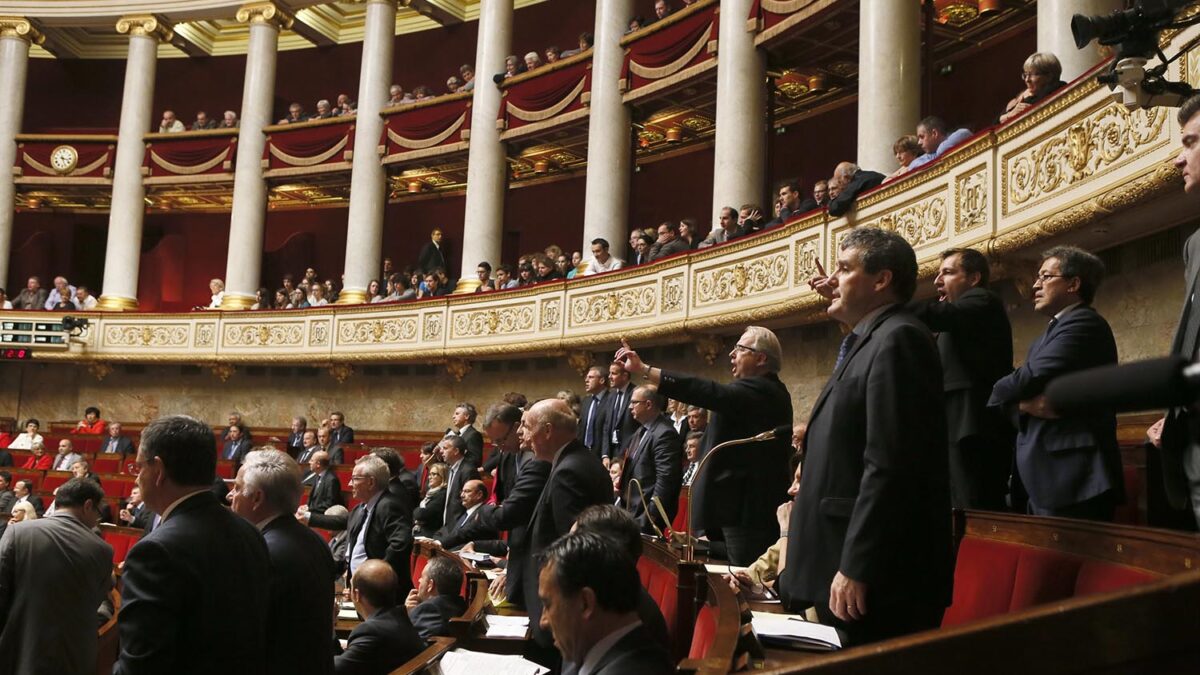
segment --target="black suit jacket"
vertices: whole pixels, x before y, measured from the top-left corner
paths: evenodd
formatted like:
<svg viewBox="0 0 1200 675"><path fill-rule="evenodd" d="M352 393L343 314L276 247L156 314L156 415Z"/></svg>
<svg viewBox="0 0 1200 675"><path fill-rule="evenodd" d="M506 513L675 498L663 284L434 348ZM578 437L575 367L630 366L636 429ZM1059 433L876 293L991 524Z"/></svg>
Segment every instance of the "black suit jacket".
<svg viewBox="0 0 1200 675"><path fill-rule="evenodd" d="M693 527L700 530L726 527L760 529L776 527L775 512L779 505L788 499L787 490L791 482L787 467L792 451L788 437L775 440L747 446L725 452L711 460L691 487ZM662 370L659 391L662 395L710 410L709 420L701 442L700 457L706 455L710 449L725 441L751 437L761 432L793 424L791 396L775 373L735 380L727 384Z"/></svg>
<svg viewBox="0 0 1200 675"><path fill-rule="evenodd" d="M354 443L354 431L351 427L344 425L337 429L330 429L330 448L335 449L340 451L343 447ZM339 451L336 463L342 463L342 455Z"/></svg>
<svg viewBox="0 0 1200 675"><path fill-rule="evenodd" d="M449 272L443 239L442 249L440 248L431 241L425 243L419 254L418 261L418 266L422 272L427 273L439 268Z"/></svg>
<svg viewBox="0 0 1200 675"><path fill-rule="evenodd" d="M410 512L416 508L420 501L419 488L415 474L406 468L402 468L397 476L389 481L388 489L395 495L406 505Z"/></svg>
<svg viewBox="0 0 1200 675"><path fill-rule="evenodd" d="M268 672L283 675L298 673L328 674L333 672L333 651L330 636L330 614L333 601L333 583L337 575L334 562L324 541L314 532L297 521L288 512L269 522L262 531L271 561L271 600L267 630L267 656Z"/></svg>
<svg viewBox="0 0 1200 675"><path fill-rule="evenodd" d="M299 458L304 448L303 441L304 431L296 433L290 433L287 442L287 450L294 458Z"/></svg>
<svg viewBox="0 0 1200 675"><path fill-rule="evenodd" d="M250 451L251 445L249 439L243 437L237 441L226 441L221 452L221 459L229 459L235 462L235 464L240 465L244 459L246 454Z"/></svg>
<svg viewBox="0 0 1200 675"><path fill-rule="evenodd" d="M605 430L608 425L608 418L610 414L611 402L608 396L609 392L606 388L596 395L587 395L582 402L581 412L577 434L577 439L599 457L605 454L608 442L605 436ZM586 442L588 433L589 421L592 428L592 443L589 447ZM595 410L591 410L594 402Z"/></svg>
<svg viewBox="0 0 1200 675"><path fill-rule="evenodd" d="M327 469L319 478L315 478L308 502L309 510L314 513L324 514L327 509L334 505L344 505L344 500L342 494L342 488L339 480L332 470Z"/></svg>
<svg viewBox="0 0 1200 675"><path fill-rule="evenodd" d="M485 514L495 509L495 505L481 504L476 510L465 518L461 517L452 524L447 524L433 537L439 540L446 549L456 549L475 539L493 540L499 537L499 531L490 524L490 520Z"/></svg>
<svg viewBox="0 0 1200 675"><path fill-rule="evenodd" d="M550 647L553 643L550 634L540 628L541 604L537 594L537 576L540 568L535 557L561 536L569 531L579 513L590 505L612 503L612 481L601 461L574 439L560 450L529 523L527 540L518 543L510 540L509 569L515 564L525 565L525 576L523 591L534 639L543 647Z"/></svg>
<svg viewBox="0 0 1200 675"><path fill-rule="evenodd" d="M845 214L854 204L859 194L880 185L886 179L886 175L873 171L860 169L843 188L836 197L832 198L829 203L828 211L831 216L840 216Z"/></svg>
<svg viewBox="0 0 1200 675"><path fill-rule="evenodd" d="M365 546L368 559L382 559L392 566L399 579L400 593L405 593L413 587L409 567L409 560L412 548L412 516L399 499L385 490L379 498L369 523L365 541ZM346 546L346 561L351 559L354 546L363 523L365 503L360 503L346 517L328 516L322 514L310 513L309 526L339 531L347 529Z"/></svg>
<svg viewBox="0 0 1200 675"><path fill-rule="evenodd" d="M665 647L655 641L644 625L638 627L620 639L604 654L591 672L595 675L665 675L675 672L675 664Z"/></svg>
<svg viewBox="0 0 1200 675"><path fill-rule="evenodd" d="M528 548L528 527L546 484L551 468L550 463L530 457L523 464L505 500L496 508L485 513L480 525L485 525L495 531L509 531L508 541L517 547ZM523 606L525 575L527 571L522 565L510 564L506 574L506 594L511 602ZM462 533L468 540L476 542L476 549L482 552L507 550L507 544L499 541L488 542L472 530ZM513 464L515 469L515 455L508 455L514 458ZM486 541L480 549L480 541Z"/></svg>
<svg viewBox="0 0 1200 675"><path fill-rule="evenodd" d="M462 616L466 609L467 603L463 598L457 595L435 595L410 610L409 615L411 621L420 638L427 640L435 636L449 636L448 623L451 618Z"/></svg>
<svg viewBox="0 0 1200 675"><path fill-rule="evenodd" d="M677 510L682 481L682 441L668 418L660 414L645 427L645 431L635 435L622 470L620 485L620 494L626 507L645 533L655 533L650 524L651 518L660 530L669 526L670 521L664 525L656 508L651 504L643 504L642 493L650 501L656 496L660 499L669 519L673 519ZM631 482L634 478L640 483L642 494ZM647 516L647 508L652 515Z"/></svg>
<svg viewBox="0 0 1200 675"><path fill-rule="evenodd" d="M1096 409L1091 414L1045 419L1018 413L1018 403L1043 393L1049 381L1064 374L1117 362L1117 351L1110 325L1091 306L1081 305L1069 311L1031 345L1025 363L995 384L989 404L1007 411L1017 427L1016 466L1031 501L1040 508L1057 508L1081 502L1110 490L1118 500L1124 496L1120 457L1116 436L1116 419L1113 411Z"/></svg>
<svg viewBox="0 0 1200 675"><path fill-rule="evenodd" d="M483 446L484 446L482 434L472 426L468 426L461 431L461 436L467 446L466 456L477 468L483 464Z"/></svg>
<svg viewBox="0 0 1200 675"><path fill-rule="evenodd" d="M266 672L268 657L266 635L269 608L270 566L267 547L258 530L220 504L207 489L181 502L159 526L131 548L124 565L122 604L119 615L120 651L113 675L141 673L207 674L221 671L235 663L242 672Z"/></svg>
<svg viewBox="0 0 1200 675"><path fill-rule="evenodd" d="M414 507L413 514L414 523L419 525L420 532L427 537L441 529L444 523L443 516L445 509L445 501L447 497L447 491L445 487L427 495L428 505Z"/></svg>
<svg viewBox="0 0 1200 675"><path fill-rule="evenodd" d="M335 658L335 672L339 675L380 675L389 673L424 650L425 645L414 628L403 605L397 605L377 612L353 629L349 636L346 651Z"/></svg>
<svg viewBox="0 0 1200 675"><path fill-rule="evenodd" d="M451 471L451 466L447 465L447 494L444 512L443 525L456 522L465 510L462 505L460 496L463 485L468 481L478 478L477 466L468 458L464 458L459 465L457 471Z"/></svg>
<svg viewBox="0 0 1200 675"><path fill-rule="evenodd" d="M1194 445L1193 432L1196 419L1189 407L1177 407L1167 412L1161 443L1163 482L1166 497L1171 506L1181 510L1189 504L1190 482L1184 468L1185 454L1200 452ZM1179 321L1172 344L1171 353L1191 361L1195 361L1200 348L1200 311L1195 302L1195 294L1200 291L1200 233L1193 233L1186 241L1183 250L1183 258L1185 266L1185 293Z"/></svg>
<svg viewBox="0 0 1200 675"><path fill-rule="evenodd" d="M605 444L601 450L601 456L616 458L622 457L625 449L635 433L640 426L632 416L628 408L635 385L631 381L622 391L612 390L606 398L609 410L605 435Z"/></svg>
<svg viewBox="0 0 1200 675"><path fill-rule="evenodd" d="M924 324L898 306L889 307L860 329L860 337L822 390L811 413L805 444L807 451L802 481L791 512L786 565L779 584L784 600L795 607L828 605L830 583L837 572L866 584L868 613L906 605L937 608L950 604L953 564L947 445L942 398L941 366L935 343Z"/></svg>
<svg viewBox="0 0 1200 675"><path fill-rule="evenodd" d="M119 454L124 457L135 453L131 439L123 435L117 437L116 442L117 443L115 453L110 454ZM102 444L99 449L97 454L104 454L109 452L111 437L106 436Z"/></svg>
<svg viewBox="0 0 1200 675"><path fill-rule="evenodd" d="M134 519L126 526L144 530L153 519L156 514L148 507L143 503L130 512Z"/></svg>

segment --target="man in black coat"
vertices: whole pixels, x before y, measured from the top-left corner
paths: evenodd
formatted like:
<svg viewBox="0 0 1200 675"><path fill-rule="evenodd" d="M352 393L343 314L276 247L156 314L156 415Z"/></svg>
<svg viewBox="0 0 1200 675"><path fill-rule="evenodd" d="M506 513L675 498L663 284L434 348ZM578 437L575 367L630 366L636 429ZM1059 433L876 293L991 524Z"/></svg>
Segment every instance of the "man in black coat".
<svg viewBox="0 0 1200 675"><path fill-rule="evenodd" d="M987 258L973 249L952 249L943 253L941 265L935 283L937 298L910 303L909 309L935 333L943 370L948 437L952 505L956 508L1004 510L1013 457L1013 436L1011 426L994 410L986 407L995 382L1012 371L1012 331L1002 299L987 288L989 273Z"/></svg>
<svg viewBox="0 0 1200 675"><path fill-rule="evenodd" d="M837 217L843 215L853 207L858 196L863 192L879 186L887 177L883 174L873 171L862 169L852 162L842 162L837 165L833 176L830 181L830 193L837 193L829 202L828 211L831 216Z"/></svg>
<svg viewBox="0 0 1200 675"><path fill-rule="evenodd" d="M329 420L329 442L328 446L331 452L331 458L335 459L334 464L341 464L341 450L354 443L354 430L345 424L344 416L343 412L335 411L330 413Z"/></svg>
<svg viewBox="0 0 1200 675"><path fill-rule="evenodd" d="M659 532L670 526L676 512L682 483L682 440L668 418L662 414L661 398L652 384L635 388L630 404L632 414L641 426L630 446L622 468L619 491L623 503L644 533L655 534L655 524ZM663 523L662 518L652 501L657 496L667 514L667 522ZM632 485L635 479L639 485Z"/></svg>
<svg viewBox="0 0 1200 675"><path fill-rule="evenodd" d="M377 560L366 560L359 566L351 581L351 597L356 609L364 621L351 631L345 652L335 657L334 663L336 675L379 675L391 672L423 651L425 646L412 624L403 604L397 604L402 585L393 567Z"/></svg>
<svg viewBox="0 0 1200 675"><path fill-rule="evenodd" d="M366 560L382 559L395 570L399 586L405 594L412 586L409 566L412 547L412 521L411 510L406 508L399 498L388 491L389 476L387 464L377 456L369 455L355 463L350 482L353 497L360 502L346 517L328 516L310 511L299 515L309 526L338 531L347 530L346 545L347 573L352 578L355 571Z"/></svg>
<svg viewBox="0 0 1200 675"><path fill-rule="evenodd" d="M854 228L842 239L834 275L812 279L813 290L832 300L828 315L852 330L843 340L832 375L813 406L804 442L806 453L800 486L792 506L785 550L779 559L781 599L794 611L813 605L822 621L846 631L851 646L937 627L951 598L953 562L947 447L939 354L927 327L903 308L914 292L918 267L913 249L899 234L871 227Z"/></svg>
<svg viewBox="0 0 1200 675"><path fill-rule="evenodd" d="M434 228L431 232L431 240L424 245L418 256L418 269L424 273L429 273L437 269L448 270L447 255L442 243L443 239L443 232L438 228Z"/></svg>
<svg viewBox="0 0 1200 675"><path fill-rule="evenodd" d="M1104 264L1095 256L1075 247L1059 246L1046 251L1034 287L1034 310L1051 320L1045 332L1031 345L1024 364L995 384L989 404L1008 414L1017 428L1016 469L1029 497L1029 510L1032 514L1109 521L1124 497L1120 456L1116 436L1116 419L1113 410L1096 409L1086 414L1059 416L1045 403L1044 390L1049 381L1067 373L1117 363L1117 350L1110 326L1090 304L1104 276Z"/></svg>
<svg viewBox="0 0 1200 675"><path fill-rule="evenodd" d="M585 396L583 400L577 433L577 440L599 457L605 456L608 444L605 438L605 430L609 413L607 379L604 369L598 366L591 366L584 379Z"/></svg>
<svg viewBox="0 0 1200 675"><path fill-rule="evenodd" d="M613 367L642 375L648 382L658 385L659 394L712 411L701 444L701 459L716 445L731 440L747 438L783 426L792 427L792 402L786 387L778 378L783 353L777 337L769 329L753 326L747 328L729 354L734 380L730 385L663 370L645 363L626 342L616 354ZM710 460L691 486L693 530L723 535L732 564L747 566L779 538L775 510L786 499L789 483L788 460L793 452L785 435L777 439L728 451Z"/></svg>
<svg viewBox="0 0 1200 675"><path fill-rule="evenodd" d="M420 502L419 488L415 474L405 466L402 456L395 449L388 447L379 447L372 450L372 454L381 458L387 464L390 477L388 487L388 491L400 499L411 513Z"/></svg>
<svg viewBox="0 0 1200 675"><path fill-rule="evenodd" d="M230 426L227 432L228 435L221 453L221 458L227 460L232 460L236 465L240 465L250 450L251 446L249 439L244 435L242 426L238 423Z"/></svg>
<svg viewBox="0 0 1200 675"><path fill-rule="evenodd" d="M629 402L635 386L630 380L630 374L613 363L609 368L609 383L611 390L606 398L609 405L605 438L606 446L602 446L601 457L606 467L609 460L623 459L626 447L639 427L629 410Z"/></svg>
<svg viewBox="0 0 1200 675"><path fill-rule="evenodd" d="M457 520L445 524L434 536L446 549L457 549L474 538L494 540L500 536L498 531L485 516L488 511L495 510L495 506L485 504L489 496L489 492L482 480L474 479L465 483L458 497L464 510ZM446 496L451 499L454 494Z"/></svg>
<svg viewBox="0 0 1200 675"><path fill-rule="evenodd" d="M461 593L463 582L463 574L459 566L447 557L437 556L428 561L422 571L416 588L409 592L405 604L414 627L421 638L427 640L435 636L449 636L449 619L462 616L466 610L467 604Z"/></svg>
<svg viewBox="0 0 1200 675"><path fill-rule="evenodd" d="M206 423L184 416L169 416L152 421L143 432L136 460L137 482L147 505L161 516L161 523L130 549L124 564L122 602L119 615L120 649L113 675L148 673L205 674L222 671L233 663L246 672L266 672L268 655L266 635L269 607L270 563L266 544L258 531L217 501L210 489L217 468L214 435Z"/></svg>
<svg viewBox="0 0 1200 675"><path fill-rule="evenodd" d="M337 476L331 469L328 453L321 451L316 451L310 459L309 466L312 473L307 480L306 488L310 490L310 494L307 504L308 509L315 513L324 514L327 509L334 505L344 505L344 500L342 494L342 487Z"/></svg>
<svg viewBox="0 0 1200 675"><path fill-rule="evenodd" d="M299 465L285 452L269 449L251 454L239 470L229 497L233 512L259 528L266 543L271 563L271 599L267 632L267 672L283 675L297 673L329 674L333 672L333 644L330 638L330 613L334 598L333 585L337 572L333 559L320 536L297 521L293 516L299 506L301 490Z"/></svg>
<svg viewBox="0 0 1200 675"><path fill-rule="evenodd" d="M291 429L287 441L287 447L289 454L301 462L301 466L303 469L303 460L300 459L300 453L305 449L306 445L304 438L307 427L307 420L302 416L293 417L291 424Z"/></svg>
<svg viewBox="0 0 1200 675"><path fill-rule="evenodd" d="M446 432L461 436L466 444L466 455L476 467L483 465L483 437L473 425L477 417L477 411L474 405L467 402L457 404L452 417L452 428Z"/></svg>
<svg viewBox="0 0 1200 675"><path fill-rule="evenodd" d="M443 516L443 526L456 522L465 510L458 496L467 482L478 477L477 466L466 455L466 443L461 436L450 434L445 437L440 444L444 460L447 466L447 496Z"/></svg>

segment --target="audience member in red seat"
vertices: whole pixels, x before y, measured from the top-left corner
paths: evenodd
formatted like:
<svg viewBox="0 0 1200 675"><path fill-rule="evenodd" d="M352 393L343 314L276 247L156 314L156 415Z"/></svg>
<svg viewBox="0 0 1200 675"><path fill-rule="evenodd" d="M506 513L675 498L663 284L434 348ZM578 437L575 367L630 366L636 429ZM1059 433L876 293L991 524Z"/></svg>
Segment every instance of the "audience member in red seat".
<svg viewBox="0 0 1200 675"><path fill-rule="evenodd" d="M330 429L326 426L321 426L316 430L317 446L321 449L329 453L330 463L336 466L344 464L344 450L343 446L332 446Z"/></svg>
<svg viewBox="0 0 1200 675"><path fill-rule="evenodd" d="M631 559L636 561L641 557L643 549L643 540L638 525L631 517L628 512L614 505L597 505L586 508L580 514L570 532L591 532L608 538L628 554ZM660 607L640 583L637 605L637 613L652 640L665 649L671 649L668 629ZM564 673L571 672L574 664L564 664Z"/></svg>
<svg viewBox="0 0 1200 675"><path fill-rule="evenodd" d="M894 180L908 172L913 161L924 153L924 151L915 135L903 135L893 145L893 153L898 165L898 169L886 177L886 181Z"/></svg>
<svg viewBox="0 0 1200 675"><path fill-rule="evenodd" d="M24 462L20 468L24 469L41 470L50 470L54 463L56 455L50 455L46 453L44 444L39 440L34 443L31 449L32 455Z"/></svg>
<svg viewBox="0 0 1200 675"><path fill-rule="evenodd" d="M951 132L943 119L935 116L923 118L917 125L916 134L925 154L912 160L909 165L909 169L913 170L933 161L958 145L966 141L972 135L969 129L959 128Z"/></svg>
<svg viewBox="0 0 1200 675"><path fill-rule="evenodd" d="M225 460L232 460L236 465L240 465L251 448L251 444L249 439L243 436L241 424L232 424L228 429L228 434L227 439L221 452L221 458Z"/></svg>
<svg viewBox="0 0 1200 675"><path fill-rule="evenodd" d="M267 628L267 673L290 674L299 673L328 674L333 672L333 644L330 638L330 609L333 603L333 582L338 574L322 538L293 518L301 498L300 467L283 451L268 449L253 453L239 470L228 497L233 512L261 531L271 564L270 595Z"/></svg>
<svg viewBox="0 0 1200 675"><path fill-rule="evenodd" d="M682 444L679 434L662 412L662 398L653 384L636 387L627 407L640 427L627 448L619 489L624 505L644 533L654 534L653 522L660 529L668 527L677 509L681 483L682 461ZM660 522L660 515L652 502L655 497L660 500L667 514L667 523ZM639 483L640 489L631 483L635 480Z"/></svg>
<svg viewBox="0 0 1200 675"><path fill-rule="evenodd" d="M1000 297L988 289L989 269L987 258L974 249L951 249L944 252L935 284L937 297L911 303L909 309L935 333L943 370L951 484L951 503L955 508L1004 510L1013 457L1013 437L1011 425L995 411L987 408L987 401L997 380L1012 372L1012 332L1005 306Z"/></svg>
<svg viewBox="0 0 1200 675"><path fill-rule="evenodd" d="M358 567L352 578L350 595L356 610L365 620L350 632L345 652L335 657L335 672L339 675L386 675L422 651L425 645L413 626L404 605L396 602L400 592L407 593L408 588L402 586L402 576L382 561L368 560Z"/></svg>
<svg viewBox="0 0 1200 675"><path fill-rule="evenodd" d="M124 566L122 600L119 613L120 653L112 675L131 675L139 673L207 674L222 671L233 663L246 672L266 672L270 569L268 552L260 532L221 504L210 489L216 477L216 446L210 426L187 416L167 416L153 421L143 430L136 460L137 482L147 506L160 515L160 524L129 549Z"/></svg>
<svg viewBox="0 0 1200 675"><path fill-rule="evenodd" d="M119 454L122 460L129 455L134 454L133 445L131 439L126 436L122 435L122 426L120 422L113 422L108 425L108 435L105 439L100 451L103 454Z"/></svg>
<svg viewBox="0 0 1200 675"><path fill-rule="evenodd" d="M843 216L854 204L858 195L881 184L885 178L883 174L873 171L862 169L857 165L851 162L841 162L836 166L833 179L837 185L836 196L831 198L828 207L828 211L831 216ZM830 191L834 191L831 186Z"/></svg>
<svg viewBox="0 0 1200 675"><path fill-rule="evenodd" d="M1090 413L1061 417L1046 403L1044 391L1049 380L1076 371L1117 363L1117 350L1110 325L1091 305L1106 272L1102 261L1090 253L1071 246L1057 246L1045 252L1033 289L1035 311L1050 320L1046 330L1030 347L1024 364L995 383L988 405L1005 414L1017 428L1015 468L1029 496L1029 513L1039 515L1112 521L1116 506L1124 500L1124 485L1116 432L1116 419L1113 411L1095 410Z"/></svg>
<svg viewBox="0 0 1200 675"><path fill-rule="evenodd" d="M435 636L449 636L449 620L464 614L467 604L461 593L463 575L460 567L448 558L442 557L433 557L423 568L416 588L410 591L405 603L411 622L420 637L427 640Z"/></svg>
<svg viewBox="0 0 1200 675"><path fill-rule="evenodd" d="M1023 64L1022 77L1025 88L1009 101L1004 112L998 118L999 123L1006 123L1026 112L1066 85L1061 79L1062 65L1054 54L1038 52L1030 55Z"/></svg>
<svg viewBox="0 0 1200 675"><path fill-rule="evenodd" d="M49 295L49 291L41 287L39 277L35 276L28 277L26 289L25 287L12 302L14 309L37 310L43 309Z"/></svg>
<svg viewBox="0 0 1200 675"><path fill-rule="evenodd" d="M305 489L309 490L310 496L305 508L314 512L322 514L332 505L344 505L340 481L334 472L330 468L329 453L319 450L313 453L306 464L311 472L305 482Z"/></svg>
<svg viewBox="0 0 1200 675"><path fill-rule="evenodd" d="M785 566L787 541L790 519L794 499L799 491L801 477L800 456L797 452L789 462L793 469L793 481L788 490L789 499L785 501L776 509L776 518L779 525L780 538L743 571L738 569L730 575L725 575L725 579L736 592L740 590L759 598L768 595L768 589L774 588L779 572Z"/></svg>
<svg viewBox="0 0 1200 675"><path fill-rule="evenodd" d="M38 433L40 426L40 421L34 418L30 418L25 425L25 431L18 435L8 446L9 449L32 450L35 444L44 442L43 436Z"/></svg>
<svg viewBox="0 0 1200 675"><path fill-rule="evenodd" d="M294 416L291 421L289 434L286 441L286 445L288 453L297 459L302 468L308 458L300 459L300 454L305 448L304 436L307 429L307 421L305 417L301 416Z"/></svg>
<svg viewBox="0 0 1200 675"><path fill-rule="evenodd" d="M74 451L73 444L69 439L63 439L58 442L57 454L54 458L51 469L55 471L70 471L73 464L83 457Z"/></svg>
<svg viewBox="0 0 1200 675"><path fill-rule="evenodd" d="M566 666L562 672L572 675L583 672L592 675L655 675L675 672L675 665L666 649L655 641L637 613L640 578L633 559L610 539L594 532L574 532L556 541L546 551L546 561L539 575L538 596L546 611L539 617L538 628L553 633L553 639Z"/></svg>
<svg viewBox="0 0 1200 675"><path fill-rule="evenodd" d="M646 365L626 341L614 357L614 367L642 376L652 384L658 384L660 394L694 405L701 405L711 411L702 446L702 457L720 442L749 437L793 422L791 398L785 385L778 377L783 351L776 335L768 329L752 326L747 328L729 354L734 382L726 384ZM727 543L729 560L736 565L746 565L776 540L774 513L777 506L787 496L787 460L791 453L785 441L781 439L766 444L754 453L727 453L713 459L692 485L693 525L696 531L709 531L710 539L720 531Z"/></svg>
<svg viewBox="0 0 1200 675"><path fill-rule="evenodd" d="M25 503L29 504L34 508L35 515L40 516L45 510L44 502L39 496L32 494L33 487L31 481L23 479L13 483L13 491L16 498L14 505Z"/></svg>
<svg viewBox="0 0 1200 675"><path fill-rule="evenodd" d="M499 531L491 526L485 515L497 507L485 503L490 495L485 484L479 480L469 480L464 484L458 498L463 508L462 514L454 521L445 523L440 531L436 533L433 538L439 541L445 548L454 550L475 539L493 540L499 538ZM447 498L454 497L450 493Z"/></svg>
<svg viewBox="0 0 1200 675"><path fill-rule="evenodd" d="M438 462L428 467L427 472L427 484L425 494L413 512L414 526L414 532L429 538L443 526L447 495L446 482L448 467L443 463Z"/></svg>
<svg viewBox="0 0 1200 675"><path fill-rule="evenodd" d="M59 508L54 516L7 528L0 542L0 672L13 674L94 672L97 659L96 611L112 587L113 548L92 531L98 524L97 506L103 499L103 493L94 483L74 479L59 487Z"/></svg>
<svg viewBox="0 0 1200 675"><path fill-rule="evenodd" d="M154 513L142 500L140 488L135 486L131 490L129 498L124 507L119 512L120 525L145 530L153 519Z"/></svg>
<svg viewBox="0 0 1200 675"><path fill-rule="evenodd" d="M85 415L83 420L79 421L75 427L68 433L74 434L87 435L99 435L104 433L107 424L100 418L101 412L97 407L90 406L85 409Z"/></svg>
<svg viewBox="0 0 1200 675"><path fill-rule="evenodd" d="M658 238L651 247L649 253L649 262L688 250L688 244L679 239L679 223L675 221L666 221L658 226L657 230Z"/></svg>

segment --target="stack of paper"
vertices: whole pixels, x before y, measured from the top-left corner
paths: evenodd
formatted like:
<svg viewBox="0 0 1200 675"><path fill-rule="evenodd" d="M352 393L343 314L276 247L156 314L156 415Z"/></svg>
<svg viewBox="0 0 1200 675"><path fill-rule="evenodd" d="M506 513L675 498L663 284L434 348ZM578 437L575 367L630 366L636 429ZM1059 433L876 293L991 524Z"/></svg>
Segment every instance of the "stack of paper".
<svg viewBox="0 0 1200 675"><path fill-rule="evenodd" d="M841 636L835 628L821 624L808 622L800 615L764 613L755 611L752 615L752 628L764 644L815 651L831 651L842 648Z"/></svg>
<svg viewBox="0 0 1200 675"><path fill-rule="evenodd" d="M527 638L529 627L529 616L488 615L486 619L487 625L486 637L495 638Z"/></svg>
<svg viewBox="0 0 1200 675"><path fill-rule="evenodd" d="M439 663L441 675L478 675L483 672L492 675L546 675L550 670L516 655L501 655L478 652L461 649L456 649L443 655Z"/></svg>

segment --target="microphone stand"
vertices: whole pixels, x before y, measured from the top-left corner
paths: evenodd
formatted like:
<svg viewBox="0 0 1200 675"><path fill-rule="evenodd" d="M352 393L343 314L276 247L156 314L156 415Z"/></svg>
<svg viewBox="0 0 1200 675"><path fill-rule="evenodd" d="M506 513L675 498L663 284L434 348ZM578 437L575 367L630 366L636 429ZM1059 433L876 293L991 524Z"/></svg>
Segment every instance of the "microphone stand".
<svg viewBox="0 0 1200 675"><path fill-rule="evenodd" d="M629 504L630 489L636 485L641 500L642 506L646 514L648 522L660 539L666 542L666 538L663 532L654 521L650 508L650 504L646 500L640 481L636 479L630 479L630 484L626 487L625 503Z"/></svg>

